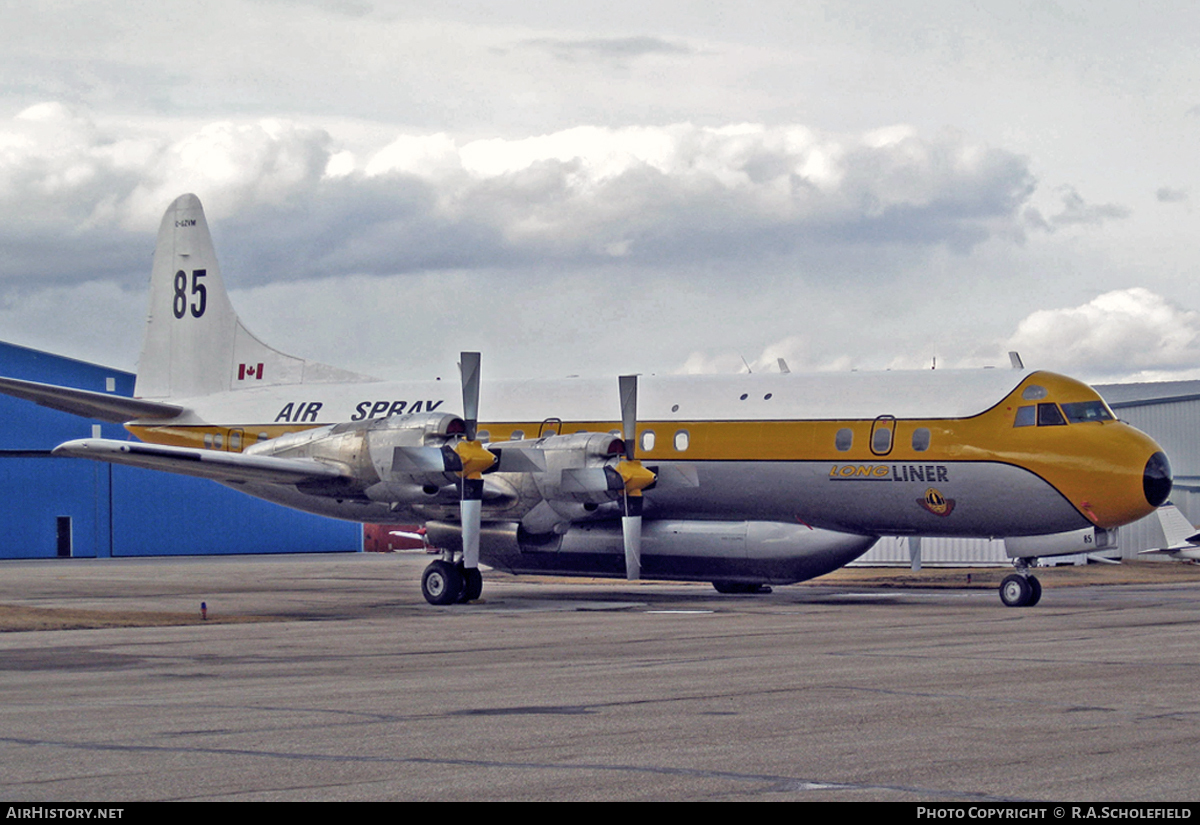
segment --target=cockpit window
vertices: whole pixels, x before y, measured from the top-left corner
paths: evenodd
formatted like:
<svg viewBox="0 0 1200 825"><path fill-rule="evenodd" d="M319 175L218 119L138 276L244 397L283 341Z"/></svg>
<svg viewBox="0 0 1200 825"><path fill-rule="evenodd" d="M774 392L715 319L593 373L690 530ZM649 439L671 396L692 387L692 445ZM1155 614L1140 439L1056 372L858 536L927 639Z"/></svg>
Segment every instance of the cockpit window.
<svg viewBox="0 0 1200 825"><path fill-rule="evenodd" d="M1045 426L1056 426L1091 421L1104 421L1115 420L1104 401L1095 400L1085 402L1065 403L1061 405L1061 411L1058 404L1047 402L1019 407L1016 412L1013 427Z"/></svg>
<svg viewBox="0 0 1200 825"><path fill-rule="evenodd" d="M1108 421L1114 419L1104 402L1098 400L1088 401L1062 404L1062 410L1068 422L1073 423L1092 421Z"/></svg>
<svg viewBox="0 0 1200 825"><path fill-rule="evenodd" d="M1057 405L1053 403L1040 403L1037 405L1038 415L1038 420L1037 424L1039 427L1046 426L1066 425L1067 422Z"/></svg>

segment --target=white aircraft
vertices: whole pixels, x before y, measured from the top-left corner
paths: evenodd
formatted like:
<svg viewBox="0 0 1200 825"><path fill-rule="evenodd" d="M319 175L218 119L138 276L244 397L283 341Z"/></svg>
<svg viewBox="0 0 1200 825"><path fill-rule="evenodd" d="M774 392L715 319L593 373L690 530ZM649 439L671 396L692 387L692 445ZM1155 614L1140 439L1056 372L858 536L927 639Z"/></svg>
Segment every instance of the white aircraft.
<svg viewBox="0 0 1200 825"><path fill-rule="evenodd" d="M61 444L54 453L200 476L300 510L366 523L425 522L430 544L447 549L423 574L423 594L433 604L475 600L482 591L481 562L510 572L712 581L721 592L756 592L765 584L787 584L823 575L861 556L883 535L999 537L1110 529L1145 516L1166 499L1171 487L1170 465L1155 441L1115 418L1099 394L1083 383L1047 372L1000 370L641 377L479 383L479 354L462 354L462 407L452 384L383 382L283 354L258 340L243 327L227 297L200 201L184 194L170 206L160 227L151 279L150 312L133 399L1 378L0 391L81 415L123 423L140 441L85 439ZM1000 590L1005 605L1035 604L1041 589L1028 569L1033 558L1021 557Z"/></svg>
<svg viewBox="0 0 1200 825"><path fill-rule="evenodd" d="M1157 514L1167 547L1140 551L1139 555L1161 554L1175 559L1193 562L1200 562L1200 533L1177 508L1174 504L1168 502L1157 510Z"/></svg>

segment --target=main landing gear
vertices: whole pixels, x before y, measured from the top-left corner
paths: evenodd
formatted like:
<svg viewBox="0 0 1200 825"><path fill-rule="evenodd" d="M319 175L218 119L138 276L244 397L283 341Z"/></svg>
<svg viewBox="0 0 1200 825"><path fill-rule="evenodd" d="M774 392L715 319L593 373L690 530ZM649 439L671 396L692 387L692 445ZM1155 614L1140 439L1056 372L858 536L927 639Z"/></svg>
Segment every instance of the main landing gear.
<svg viewBox="0 0 1200 825"><path fill-rule="evenodd" d="M716 591L723 594L768 594L772 592L771 588L761 583L750 583L731 581L715 580L712 584Z"/></svg>
<svg viewBox="0 0 1200 825"><path fill-rule="evenodd" d="M465 568L460 561L456 563L445 559L438 559L429 564L422 576L422 592L427 602L436 606L479 600L483 586L482 576L478 568Z"/></svg>
<svg viewBox="0 0 1200 825"><path fill-rule="evenodd" d="M1017 572L1005 577L999 588L999 594L1002 602L1009 607L1031 607L1039 603L1042 593L1042 587L1038 579L1028 572L1032 559L1021 558L1016 561Z"/></svg>

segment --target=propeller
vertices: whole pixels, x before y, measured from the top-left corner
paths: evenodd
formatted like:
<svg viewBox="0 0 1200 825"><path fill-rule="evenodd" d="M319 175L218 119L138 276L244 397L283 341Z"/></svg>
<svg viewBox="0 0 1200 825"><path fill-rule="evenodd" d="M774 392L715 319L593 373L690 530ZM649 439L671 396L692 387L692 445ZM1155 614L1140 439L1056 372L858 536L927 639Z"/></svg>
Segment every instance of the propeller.
<svg viewBox="0 0 1200 825"><path fill-rule="evenodd" d="M464 438L453 447L461 463L460 476L460 506L463 548L463 566L467 569L478 568L482 501L484 485L482 474L496 462L496 457L475 438L478 421L480 366L481 357L479 352L462 352L461 357L461 373L465 430Z"/></svg>
<svg viewBox="0 0 1200 825"><path fill-rule="evenodd" d="M623 438L625 449L625 460L618 463L616 469L623 481L623 505L622 526L627 580L633 581L640 578L643 498L642 491L655 482L655 474L643 466L636 456L637 394L637 375L626 375L619 378Z"/></svg>

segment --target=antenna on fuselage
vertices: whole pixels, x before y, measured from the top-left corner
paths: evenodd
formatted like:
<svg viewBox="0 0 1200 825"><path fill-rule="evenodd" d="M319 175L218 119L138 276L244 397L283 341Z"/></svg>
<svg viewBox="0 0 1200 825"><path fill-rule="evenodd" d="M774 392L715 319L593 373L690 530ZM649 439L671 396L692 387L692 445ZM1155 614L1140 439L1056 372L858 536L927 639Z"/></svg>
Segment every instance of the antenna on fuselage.
<svg viewBox="0 0 1200 825"><path fill-rule="evenodd" d="M1010 359L1011 367L1018 370L1023 370L1024 366L1018 352L1010 350L1008 354Z"/></svg>

